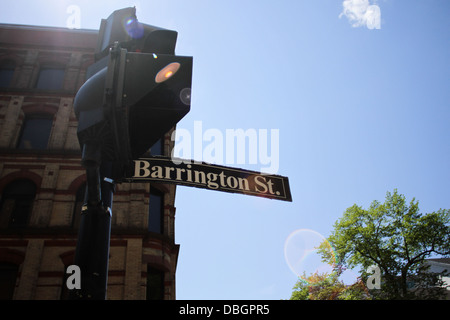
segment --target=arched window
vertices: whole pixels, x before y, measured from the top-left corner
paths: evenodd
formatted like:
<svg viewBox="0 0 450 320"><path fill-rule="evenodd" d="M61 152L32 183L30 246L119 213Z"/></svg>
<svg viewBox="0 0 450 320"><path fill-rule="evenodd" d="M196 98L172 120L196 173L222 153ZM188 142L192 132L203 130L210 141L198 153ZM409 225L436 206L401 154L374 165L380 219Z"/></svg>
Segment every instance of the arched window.
<svg viewBox="0 0 450 320"><path fill-rule="evenodd" d="M5 87L10 87L14 74L16 66L15 62L11 60L5 60L1 62L0 63L0 87L7 88Z"/></svg>
<svg viewBox="0 0 450 320"><path fill-rule="evenodd" d="M163 226L164 218L163 220L164 208L164 193L156 189L151 188L149 202L149 208L148 231L153 232L161 234L163 233Z"/></svg>
<svg viewBox="0 0 450 320"><path fill-rule="evenodd" d="M44 150L47 148L48 144L53 123L53 115L47 114L30 114L25 117L17 147L20 149L25 149Z"/></svg>
<svg viewBox="0 0 450 320"><path fill-rule="evenodd" d="M1 201L0 212L0 227L5 228L9 227L18 228L26 227L28 224L36 193L36 187L34 183L28 180L16 180L6 186L3 192Z"/></svg>

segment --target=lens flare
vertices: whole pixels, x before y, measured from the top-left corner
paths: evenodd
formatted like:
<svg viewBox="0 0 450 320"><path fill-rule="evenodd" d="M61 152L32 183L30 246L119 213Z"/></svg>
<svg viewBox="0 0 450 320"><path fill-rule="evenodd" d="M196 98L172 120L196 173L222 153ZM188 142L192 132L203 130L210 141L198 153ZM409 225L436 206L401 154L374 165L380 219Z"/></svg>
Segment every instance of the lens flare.
<svg viewBox="0 0 450 320"><path fill-rule="evenodd" d="M134 17L128 17L123 20L124 22L124 27L129 36L134 39L138 39L142 37L144 34L144 29L142 24L138 22L138 20Z"/></svg>
<svg viewBox="0 0 450 320"><path fill-rule="evenodd" d="M166 66L158 72L155 78L155 82L158 83L164 82L174 75L179 69L181 65L179 64L181 63L173 62L175 63L170 63L170 64Z"/></svg>
<svg viewBox="0 0 450 320"><path fill-rule="evenodd" d="M134 20L132 18L128 18L126 22L127 27L128 26L132 26L130 25L132 24Z"/></svg>
<svg viewBox="0 0 450 320"><path fill-rule="evenodd" d="M314 281L309 278L313 273L324 274L330 274L332 271L332 266L321 261L321 257L318 252L318 248L321 243L325 244L333 259L336 263L336 255L331 245L325 237L316 231L308 229L300 229L291 233L286 239L284 248L285 260L292 272L302 281L309 285L314 285Z"/></svg>
<svg viewBox="0 0 450 320"><path fill-rule="evenodd" d="M186 105L190 105L191 101L191 88L185 88L180 91L180 99L182 102L182 103Z"/></svg>

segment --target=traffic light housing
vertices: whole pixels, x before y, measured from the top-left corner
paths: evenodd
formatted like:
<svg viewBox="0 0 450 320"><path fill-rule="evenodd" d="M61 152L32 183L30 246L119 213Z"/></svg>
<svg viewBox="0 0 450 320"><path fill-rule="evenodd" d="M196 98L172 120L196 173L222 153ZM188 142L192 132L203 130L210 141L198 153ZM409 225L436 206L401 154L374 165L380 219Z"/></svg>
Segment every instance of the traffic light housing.
<svg viewBox="0 0 450 320"><path fill-rule="evenodd" d="M100 27L96 53L97 60L109 54L109 49L113 47L115 42L119 42L122 48L132 52L153 52L169 54L174 54L177 37L177 32L145 24L139 22L136 15L136 8L132 7L114 11L107 19L102 19Z"/></svg>
<svg viewBox="0 0 450 320"><path fill-rule="evenodd" d="M192 57L174 56L176 32L156 27L140 24L134 14L134 7L115 11L102 25L96 62L88 69L88 79L78 92L74 102L75 113L78 119L78 138L83 151L83 164L88 167L92 162L106 161L114 163L113 179L119 181L126 176L126 171L131 162L143 154L189 112L190 106L192 71ZM92 150L96 150L98 154L97 159L92 159ZM134 29L130 28L133 23Z"/></svg>

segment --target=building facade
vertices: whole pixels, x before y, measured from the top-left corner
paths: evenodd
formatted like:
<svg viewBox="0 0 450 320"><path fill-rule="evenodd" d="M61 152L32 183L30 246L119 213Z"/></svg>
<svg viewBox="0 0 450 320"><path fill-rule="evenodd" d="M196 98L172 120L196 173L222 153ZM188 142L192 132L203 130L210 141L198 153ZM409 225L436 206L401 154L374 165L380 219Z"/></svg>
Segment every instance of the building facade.
<svg viewBox="0 0 450 320"><path fill-rule="evenodd" d="M433 258L425 260L425 264L429 266L428 272L442 274L444 274L441 278L444 287L446 287L446 294L445 298L446 300L450 300L450 258Z"/></svg>
<svg viewBox="0 0 450 320"><path fill-rule="evenodd" d="M73 109L74 96L84 82L87 67L94 62L94 52L97 46L98 31L12 25L0 25L0 279L0 299L35 300L54 299L64 299L68 296L66 268L73 263L76 246L78 228L85 187L85 169L80 165L81 154L77 136L77 121ZM112 211L112 221L107 298L115 300L175 299L175 275L179 246L174 241L175 185L140 183L124 183L116 186ZM170 132L160 142L151 149L152 153L169 155L172 147Z"/></svg>

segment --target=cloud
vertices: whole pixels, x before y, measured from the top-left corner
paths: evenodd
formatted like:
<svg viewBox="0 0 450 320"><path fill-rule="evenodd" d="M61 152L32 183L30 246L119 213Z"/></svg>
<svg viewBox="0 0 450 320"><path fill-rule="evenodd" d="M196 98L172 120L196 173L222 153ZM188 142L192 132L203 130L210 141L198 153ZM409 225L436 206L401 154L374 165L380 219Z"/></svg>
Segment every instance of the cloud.
<svg viewBox="0 0 450 320"><path fill-rule="evenodd" d="M381 11L379 6L375 4L370 4L369 0L343 0L343 10L339 17L346 16L349 21L353 27L358 27L365 26L369 29L381 29Z"/></svg>

